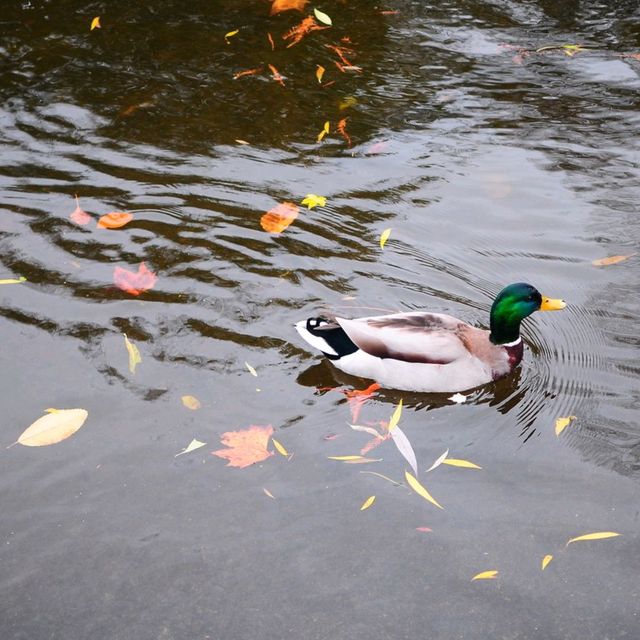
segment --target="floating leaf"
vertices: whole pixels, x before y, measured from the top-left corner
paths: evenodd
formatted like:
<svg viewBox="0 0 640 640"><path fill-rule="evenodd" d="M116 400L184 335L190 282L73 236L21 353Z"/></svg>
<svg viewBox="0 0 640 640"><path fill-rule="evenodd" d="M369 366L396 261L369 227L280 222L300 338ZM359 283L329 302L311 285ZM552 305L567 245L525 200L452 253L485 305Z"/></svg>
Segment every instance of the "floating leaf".
<svg viewBox="0 0 640 640"><path fill-rule="evenodd" d="M324 207L326 204L326 197L313 194L307 194L300 204L307 205L309 209L319 206Z"/></svg>
<svg viewBox="0 0 640 640"><path fill-rule="evenodd" d="M410 465L416 476L417 474L417 463L415 453L408 439L402 430L397 425L390 432L391 436L399 451Z"/></svg>
<svg viewBox="0 0 640 640"><path fill-rule="evenodd" d="M0 285L17 284L24 282L27 280L25 277L21 277L17 279L0 279Z"/></svg>
<svg viewBox="0 0 640 640"><path fill-rule="evenodd" d="M99 15L98 17L94 17L92 21L91 20L90 31L91 31L97 28L101 28L100 19Z"/></svg>
<svg viewBox="0 0 640 640"><path fill-rule="evenodd" d="M273 444L276 449L282 456L287 457L289 456L289 452L286 449L279 441L272 437L271 440Z"/></svg>
<svg viewBox="0 0 640 640"><path fill-rule="evenodd" d="M201 408L201 404L199 400L195 397L191 395L185 395L181 397L182 404L187 408L191 410L197 410Z"/></svg>
<svg viewBox="0 0 640 640"><path fill-rule="evenodd" d="M561 417L556 419L555 424L555 433L558 437L562 432L572 421L576 419L576 416L567 416L565 417Z"/></svg>
<svg viewBox="0 0 640 640"><path fill-rule="evenodd" d="M271 64L267 64L270 70L275 81L276 81L284 87L285 85L284 79L275 66Z"/></svg>
<svg viewBox="0 0 640 640"><path fill-rule="evenodd" d="M76 194L76 209L70 214L69 218L75 223L83 226L87 224L92 220L91 216L80 207L79 202L78 196Z"/></svg>
<svg viewBox="0 0 640 640"><path fill-rule="evenodd" d="M111 212L100 217L97 224L98 228L114 229L119 228L125 225L133 219L133 215L128 212Z"/></svg>
<svg viewBox="0 0 640 640"><path fill-rule="evenodd" d="M270 43L271 49L273 52L275 49L275 44L271 33L269 32L268 31L267 35L269 43Z"/></svg>
<svg viewBox="0 0 640 640"><path fill-rule="evenodd" d="M593 266L605 266L619 263L628 259L636 255L635 252L631 254L610 256L592 261Z"/></svg>
<svg viewBox="0 0 640 640"><path fill-rule="evenodd" d="M273 455L267 448L270 439L274 431L272 425L264 426L251 425L248 429L222 433L221 442L229 448L212 451L212 455L229 460L227 466L242 468L261 461Z"/></svg>
<svg viewBox="0 0 640 640"><path fill-rule="evenodd" d="M425 533L432 532L432 529L428 527L416 527L416 531L423 532Z"/></svg>
<svg viewBox="0 0 640 640"><path fill-rule="evenodd" d="M498 571L496 570L489 570L476 574L471 580L471 581L480 580L490 579L494 579L498 576Z"/></svg>
<svg viewBox="0 0 640 640"><path fill-rule="evenodd" d="M459 393L455 393L454 395L448 398L448 400L452 401L452 402L460 404L465 402L467 398L468 397L464 395Z"/></svg>
<svg viewBox="0 0 640 640"><path fill-rule="evenodd" d="M399 422L401 416L402 410L402 405L403 403L401 398L399 403L391 417L387 428L388 432L392 432Z"/></svg>
<svg viewBox="0 0 640 640"><path fill-rule="evenodd" d="M321 66L322 65L317 65L316 72L316 76L318 83L321 83L322 81L323 76L325 72L325 67Z"/></svg>
<svg viewBox="0 0 640 640"><path fill-rule="evenodd" d="M125 341L125 345L129 355L129 369L132 374L135 374L136 365L142 362L142 359L138 348L134 343L130 342L126 334L123 334Z"/></svg>
<svg viewBox="0 0 640 640"><path fill-rule="evenodd" d="M445 458L442 462L442 464L458 467L474 469L481 469L483 468L473 463L463 459Z"/></svg>
<svg viewBox="0 0 640 640"><path fill-rule="evenodd" d="M286 201L277 205L262 216L260 222L263 229L271 233L281 233L296 219L299 214L299 209L297 205L291 202Z"/></svg>
<svg viewBox="0 0 640 640"><path fill-rule="evenodd" d="M381 249L383 249L386 243L390 236L392 229L390 228L386 228L382 233L379 241Z"/></svg>
<svg viewBox="0 0 640 640"><path fill-rule="evenodd" d="M346 464L365 464L377 462L381 462L383 460L381 459L376 459L364 457L360 457L360 458L353 460L344 460L345 465Z"/></svg>
<svg viewBox="0 0 640 640"><path fill-rule="evenodd" d="M316 8L314 8L314 14L317 20L321 23L330 26L332 25L332 21L330 17L328 15L321 11Z"/></svg>
<svg viewBox="0 0 640 640"><path fill-rule="evenodd" d="M376 497L377 496L373 495L368 498L365 501L361 506L360 509L362 511L367 509L372 506L372 505L375 501Z"/></svg>
<svg viewBox="0 0 640 640"><path fill-rule="evenodd" d="M419 495L439 508L442 509L444 508L434 499L423 485L413 476L409 472L405 471L405 478L410 487Z"/></svg>
<svg viewBox="0 0 640 640"><path fill-rule="evenodd" d="M330 132L330 121L326 121L324 124L322 131L318 134L317 139L318 142L321 142L326 135Z"/></svg>
<svg viewBox="0 0 640 640"><path fill-rule="evenodd" d="M274 0L270 11L270 15L274 15L283 11L294 10L303 11L306 4L308 4L309 0Z"/></svg>
<svg viewBox="0 0 640 640"><path fill-rule="evenodd" d="M363 456L359 455L344 455L342 456L329 456L328 459L339 461L351 461L356 460L363 459Z"/></svg>
<svg viewBox="0 0 640 640"><path fill-rule="evenodd" d="M245 361L245 365L248 370L252 376L256 377L258 376L256 369L255 371L255 368Z"/></svg>
<svg viewBox="0 0 640 640"><path fill-rule="evenodd" d="M200 441L194 438L185 449L177 454L174 455L174 458L184 454L189 453L206 445L207 443Z"/></svg>
<svg viewBox="0 0 640 640"><path fill-rule="evenodd" d="M436 459L436 460L426 472L428 473L429 472L433 470L442 464L447 457L448 453L449 453L449 449L447 449L443 454Z"/></svg>
<svg viewBox="0 0 640 640"><path fill-rule="evenodd" d="M235 139L235 142L242 145L249 145L250 143L244 140L240 139Z"/></svg>
<svg viewBox="0 0 640 640"><path fill-rule="evenodd" d="M234 80L244 76L254 75L263 71L264 67L262 66L258 67L249 69L236 73L233 77ZM248 144L243 141L240 143Z"/></svg>
<svg viewBox="0 0 640 640"><path fill-rule="evenodd" d="M597 532L583 535L569 539L565 546L577 541L585 541L605 539L620 536L621 534L615 532L607 531L602 532Z"/></svg>
<svg viewBox="0 0 640 640"><path fill-rule="evenodd" d="M382 436L372 427L357 425L350 424L349 426L354 430L364 432L369 434L372 435L377 438L381 438Z"/></svg>
<svg viewBox="0 0 640 640"><path fill-rule="evenodd" d="M377 476L389 482L390 482L396 486L402 486L402 484L382 474L376 472L366 471L362 471L359 473L368 474L369 474Z"/></svg>
<svg viewBox="0 0 640 640"><path fill-rule="evenodd" d="M133 295L139 295L145 291L153 288L157 280L157 275L146 267L145 263L141 262L137 272L130 271L117 266L115 267L113 276L115 285L122 290Z"/></svg>
<svg viewBox="0 0 640 640"><path fill-rule="evenodd" d="M224 37L227 45L231 44L230 43L230 38L238 34L240 29L236 29L227 33L226 33Z"/></svg>
<svg viewBox="0 0 640 640"><path fill-rule="evenodd" d="M77 408L75 409L49 409L47 414L38 419L25 430L20 436L17 442L25 446L42 446L54 444L66 439L82 427L88 415L87 410Z"/></svg>
<svg viewBox="0 0 640 640"><path fill-rule="evenodd" d="M263 488L263 492L269 497L275 500L275 496L268 490L269 489Z"/></svg>
<svg viewBox="0 0 640 640"><path fill-rule="evenodd" d="M543 570L546 568L553 558L553 555L548 554L547 553L542 560L541 565L541 570Z"/></svg>

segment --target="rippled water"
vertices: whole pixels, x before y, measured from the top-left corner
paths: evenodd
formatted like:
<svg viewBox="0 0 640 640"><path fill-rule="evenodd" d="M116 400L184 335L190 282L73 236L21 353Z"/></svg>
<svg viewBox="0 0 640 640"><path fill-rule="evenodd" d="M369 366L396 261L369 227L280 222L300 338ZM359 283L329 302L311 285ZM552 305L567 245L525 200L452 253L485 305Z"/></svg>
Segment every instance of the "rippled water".
<svg viewBox="0 0 640 640"><path fill-rule="evenodd" d="M2 638L394 638L619 639L637 636L639 431L637 257L601 268L591 262L605 256L634 254L639 244L640 35L637 2L401 1L378 6L353 0L322 4L335 25L286 50L280 36L302 17L294 11L268 18L268 2L123 3L86 6L73 0L51 3L32 1L0 8L0 278L28 278L24 284L0 286L0 323L3 333L3 434L7 446L48 407L85 407L90 419L74 437L56 446L6 450L2 472ZM401 480L406 465L390 442L375 449L376 465L344 465L326 457L357 453L369 437L348 427L350 412L343 394L325 387L365 388L370 381L348 378L306 350L292 323L325 310L351 315L428 308L486 327L492 298L506 283L525 280L570 304L562 313L533 315L522 328L527 346L523 365L512 376L472 392L465 405L454 405L443 395L413 395L384 389L363 407L360 422L386 421L401 397L405 405L401 425L417 454L421 480L445 508L443 512L366 470ZM224 431L270 423L293 458L274 457L244 470L229 469L211 454ZM327 196L327 206L305 211L282 235L269 235L260 226L261 215L281 201L300 202L308 192ZM134 269L143 261L159 276L156 287L136 298L113 286L114 267ZM134 212L134 220L119 231L71 222L75 193L93 218L113 210ZM484 469L427 468L445 450ZM564 545L573 536L606 529L624 534L615 540ZM339 72L327 44L338 44L362 71ZM143 361L131 375L122 332L139 347ZM569 414L577 419L556 439L553 421ZM209 444L195 453L174 458L194 437ZM202 409L189 412L179 399L187 394L200 398ZM469 582L473 574L498 569L498 580ZM580 43L582 52L535 49ZM273 81L266 64L278 67L286 86ZM377 238L389 226L393 235L382 251ZM320 144L315 139L328 119L333 130ZM344 117L352 146L335 130ZM260 66L263 73L232 79L235 73ZM314 77L318 63L326 68L323 87ZM101 15L102 29L88 32L93 16ZM543 574L539 564L545 553L555 557ZM358 510L369 495L377 495L370 510Z"/></svg>

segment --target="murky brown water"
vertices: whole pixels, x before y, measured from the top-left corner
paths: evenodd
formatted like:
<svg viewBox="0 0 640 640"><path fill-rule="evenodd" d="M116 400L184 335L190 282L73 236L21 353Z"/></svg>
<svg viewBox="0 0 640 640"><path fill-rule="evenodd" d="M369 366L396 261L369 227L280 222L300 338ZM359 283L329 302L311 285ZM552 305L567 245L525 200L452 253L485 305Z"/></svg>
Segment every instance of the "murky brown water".
<svg viewBox="0 0 640 640"><path fill-rule="evenodd" d="M41 448L14 447L3 453L2 481L0 634L4 640L260 638L615 639L638 637L640 429L638 423L638 258L598 268L592 260L638 251L640 59L640 27L637 2L453 1L442 3L329 1L320 6L335 23L286 50L280 35L302 17L295 11L268 18L269 2L182 2L84 4L34 1L0 7L0 278L27 277L26 284L0 286L3 438L7 446L48 407L85 407L90 417L81 431L62 444ZM408 490L361 471L375 471L400 481L406 465L390 442L374 450L383 462L353 467L326 458L358 452L369 437L346 426L351 416L342 394L316 390L328 386L365 387L369 381L346 379L304 348L292 323L324 309L365 316L369 309L434 309L486 326L491 299L505 283L524 280L570 303L562 314L537 314L525 324L527 350L521 371L455 405L442 396L413 396L386 390L364 406L360 422L386 420L401 396L405 404L401 425L416 451L422 481L445 508L441 512ZM242 471L210 455L224 431L270 422L293 458L274 457ZM298 202L309 192L327 196L327 206L304 212L282 235L272 237L260 228L260 215L283 200ZM155 288L136 298L113 287L114 267L135 269L142 260L159 276ZM113 210L133 211L135 220L116 232L70 222L74 193L94 217ZM484 469L427 468L446 449ZM347 46L357 71L340 72L327 44ZM605 530L624 534L617 539L563 545L574 535ZM524 56L517 50L573 43L591 48L571 56L558 49ZM241 70L274 64L286 80L283 88L268 73L232 79ZM143 361L131 375L122 332L138 345ZM578 419L556 439L553 421L567 414ZM192 454L174 458L194 437L209 443ZM185 393L199 397L203 408L190 412L179 400ZM470 582L472 575L497 568L498 580ZM334 128L345 117L352 147ZM315 139L328 119L333 130L320 145ZM378 246L379 234L394 229L384 252ZM326 68L323 88L314 77L318 63ZM369 495L378 496L370 510L358 510ZM543 573L539 563L546 553L555 558ZM104 28L89 33L95 14ZM226 46L224 33L240 28Z"/></svg>

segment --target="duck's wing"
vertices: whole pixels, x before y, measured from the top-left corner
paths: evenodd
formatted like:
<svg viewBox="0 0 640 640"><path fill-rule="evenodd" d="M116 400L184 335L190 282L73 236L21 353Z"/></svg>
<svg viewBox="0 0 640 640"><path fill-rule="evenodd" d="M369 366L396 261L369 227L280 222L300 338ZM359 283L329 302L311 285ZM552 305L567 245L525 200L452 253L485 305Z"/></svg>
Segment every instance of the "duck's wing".
<svg viewBox="0 0 640 640"><path fill-rule="evenodd" d="M402 361L429 364L447 364L470 355L464 338L469 325L449 315L420 312L405 313L354 319L335 318L336 321L358 348L374 357L398 359Z"/></svg>

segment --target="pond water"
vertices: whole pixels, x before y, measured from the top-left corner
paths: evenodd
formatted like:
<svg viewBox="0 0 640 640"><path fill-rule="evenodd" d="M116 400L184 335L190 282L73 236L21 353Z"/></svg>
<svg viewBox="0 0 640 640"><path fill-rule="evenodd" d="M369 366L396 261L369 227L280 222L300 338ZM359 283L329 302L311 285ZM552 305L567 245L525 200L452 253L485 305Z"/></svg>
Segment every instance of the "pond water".
<svg viewBox="0 0 640 640"><path fill-rule="evenodd" d="M97 638L182 640L217 638L617 639L638 637L640 432L638 421L638 296L640 87L640 24L637 1L451 0L446 2L329 0L319 6L334 22L287 49L282 35L304 17L298 10L270 16L267 0L132 3L24 0L0 8L0 278L26 278L25 283L0 286L3 440L8 446L49 407L83 407L90 414L81 431L50 447L11 447L2 455L0 630L3 640ZM524 280L569 304L560 314L536 314L524 323L525 358L518 372L453 404L445 395L418 395L383 389L363 405L358 423L376 427L403 400L401 427L417 454L419 477L444 510L370 471L402 482L407 465L390 440L370 452L379 462L353 466L327 457L357 454L371 437L349 427L352 414L342 391L366 388L372 381L348 378L309 351L292 328L296 321L325 311L354 316L420 308L449 313L486 328L492 298L506 283ZM254 425L270 425L292 458L276 455L242 470L214 456L222 434ZM283 200L298 203L309 193L327 196L326 206L306 210L280 235L263 231L260 217ZM141 261L159 277L154 287L136 297L114 286L114 268L136 270ZM96 229L96 218L110 211L132 211L134 219L119 230ZM483 467L478 470L443 466L424 473L444 451ZM602 530L623 534L613 539L565 544L573 537ZM131 374L123 333L139 348L142 361ZM93 219L85 226L70 220L76 196ZM556 438L554 420L571 415L577 418ZM592 261L616 254L630 259L598 267ZM202 408L192 411L180 401L185 394L197 397ZM208 445L175 458L194 438ZM470 580L487 569L499 571L494 580ZM383 250L378 239L385 228L393 229ZM331 132L316 142L327 120ZM97 14L103 27L88 30ZM540 560L555 556L543 572Z"/></svg>

